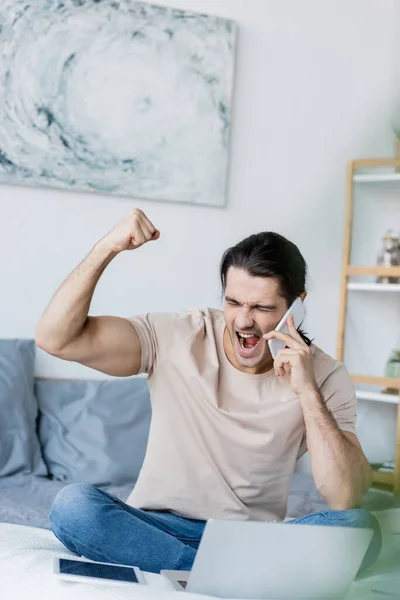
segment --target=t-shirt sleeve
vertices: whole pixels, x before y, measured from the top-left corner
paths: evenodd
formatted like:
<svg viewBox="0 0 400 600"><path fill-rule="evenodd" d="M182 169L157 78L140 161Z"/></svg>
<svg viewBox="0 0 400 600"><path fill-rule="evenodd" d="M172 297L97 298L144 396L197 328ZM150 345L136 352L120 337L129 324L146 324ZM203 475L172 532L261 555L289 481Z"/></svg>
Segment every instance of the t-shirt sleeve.
<svg viewBox="0 0 400 600"><path fill-rule="evenodd" d="M168 341L171 337L171 331L176 316L175 314L153 313L149 313L141 315L136 315L127 319L136 330L140 339L142 348L141 365L138 373L146 373L150 375L156 366L164 357L168 345Z"/></svg>
<svg viewBox="0 0 400 600"><path fill-rule="evenodd" d="M340 362L336 362L332 370L320 386L320 391L326 403L326 405L335 419L341 431L356 433L356 411L357 401L352 381L344 364ZM298 459L307 451L307 442L306 435L304 435L298 453Z"/></svg>
<svg viewBox="0 0 400 600"><path fill-rule="evenodd" d="M336 421L340 430L356 434L356 413L357 401L353 384L349 374L344 364L340 362L336 362L335 367L325 380L320 388L320 390L325 400L326 404Z"/></svg>

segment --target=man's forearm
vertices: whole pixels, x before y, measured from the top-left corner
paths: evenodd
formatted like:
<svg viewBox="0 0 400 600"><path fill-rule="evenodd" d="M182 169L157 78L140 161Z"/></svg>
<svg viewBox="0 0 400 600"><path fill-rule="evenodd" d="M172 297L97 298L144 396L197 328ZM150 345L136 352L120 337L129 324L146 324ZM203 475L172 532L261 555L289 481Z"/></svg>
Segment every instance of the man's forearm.
<svg viewBox="0 0 400 600"><path fill-rule="evenodd" d="M371 483L371 471L367 461L361 449L347 439L342 433L319 392L312 390L300 398L306 428L308 449L310 454L314 479L318 489L325 500L332 509L342 510L360 506L363 494L367 491Z"/></svg>
<svg viewBox="0 0 400 600"><path fill-rule="evenodd" d="M65 280L57 290L41 318L36 329L36 342L38 346L51 353L61 350L81 332L87 318L94 291L102 273L117 253L112 251L99 241L88 255Z"/></svg>

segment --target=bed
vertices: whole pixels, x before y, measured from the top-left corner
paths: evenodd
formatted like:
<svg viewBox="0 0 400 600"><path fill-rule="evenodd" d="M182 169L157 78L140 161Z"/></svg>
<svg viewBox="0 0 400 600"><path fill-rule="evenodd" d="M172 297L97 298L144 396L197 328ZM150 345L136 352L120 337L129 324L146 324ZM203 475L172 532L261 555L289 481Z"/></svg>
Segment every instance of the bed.
<svg viewBox="0 0 400 600"><path fill-rule="evenodd" d="M180 592L174 591L160 575L145 573L148 586L123 587L107 586L91 583L71 583L59 580L52 572L52 562L54 556L67 557L71 555L55 537L50 530L36 527L6 523L0 523L0 598L15 600L21 600L27 598L39 598L43 600L116 600L179 599ZM395 585L396 577L400 583L400 509L388 509L375 513L381 524L384 536L383 548L378 562L353 583L348 600L379 600L389 596L384 596L372 590L379 589L379 581L391 581ZM199 597L191 594L185 594L186 599Z"/></svg>

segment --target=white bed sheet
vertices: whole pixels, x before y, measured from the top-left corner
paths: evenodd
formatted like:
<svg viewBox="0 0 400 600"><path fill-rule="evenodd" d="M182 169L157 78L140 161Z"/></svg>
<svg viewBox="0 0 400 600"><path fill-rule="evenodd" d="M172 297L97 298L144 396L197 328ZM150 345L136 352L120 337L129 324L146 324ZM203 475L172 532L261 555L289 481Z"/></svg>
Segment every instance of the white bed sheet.
<svg viewBox="0 0 400 600"><path fill-rule="evenodd" d="M57 578L52 571L52 563L55 556L65 557L72 556L49 530L7 523L0 523L0 598L10 600L80 600L145 600L154 599L173 600L182 599L182 592L177 592L171 589L169 584L159 575L145 574L149 585L122 587L90 583L68 583ZM400 575L400 508L375 512L381 524L384 536L384 545L378 562L354 582L348 600L380 600L382 596L371 591L378 585L380 580L387 580ZM189 600L199 599L198 595L185 593L184 597Z"/></svg>

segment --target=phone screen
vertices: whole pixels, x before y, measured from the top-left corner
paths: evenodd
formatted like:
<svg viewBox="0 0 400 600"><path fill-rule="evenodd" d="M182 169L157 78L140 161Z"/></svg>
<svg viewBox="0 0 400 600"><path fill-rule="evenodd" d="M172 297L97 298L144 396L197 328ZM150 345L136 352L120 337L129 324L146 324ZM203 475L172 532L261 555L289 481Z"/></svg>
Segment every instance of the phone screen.
<svg viewBox="0 0 400 600"><path fill-rule="evenodd" d="M122 581L138 583L136 575L133 568L129 566L110 565L63 559L59 559L60 569L60 573L65 574L76 575Z"/></svg>

